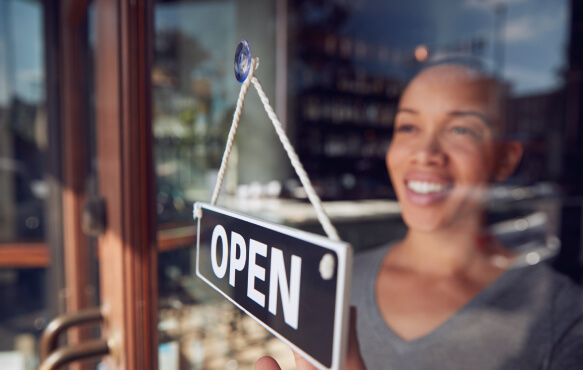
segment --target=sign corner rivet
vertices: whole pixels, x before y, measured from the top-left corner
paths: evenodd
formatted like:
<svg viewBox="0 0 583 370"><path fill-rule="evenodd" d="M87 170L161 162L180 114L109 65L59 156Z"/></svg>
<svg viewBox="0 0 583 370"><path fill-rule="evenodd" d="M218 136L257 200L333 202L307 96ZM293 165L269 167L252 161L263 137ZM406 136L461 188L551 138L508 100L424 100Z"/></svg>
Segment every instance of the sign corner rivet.
<svg viewBox="0 0 583 370"><path fill-rule="evenodd" d="M321 277L325 280L329 280L334 276L335 266L335 260L331 253L326 253L322 258L319 265L319 270Z"/></svg>

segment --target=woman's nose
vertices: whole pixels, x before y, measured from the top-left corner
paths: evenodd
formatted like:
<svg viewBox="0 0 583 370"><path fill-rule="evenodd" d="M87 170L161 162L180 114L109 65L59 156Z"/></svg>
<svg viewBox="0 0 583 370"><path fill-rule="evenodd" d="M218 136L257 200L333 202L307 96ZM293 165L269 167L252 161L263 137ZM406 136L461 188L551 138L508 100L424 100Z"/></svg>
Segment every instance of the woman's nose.
<svg viewBox="0 0 583 370"><path fill-rule="evenodd" d="M417 164L433 166L443 166L446 162L446 157L443 146L439 139L438 135L427 135L418 139L418 142L412 154L412 160Z"/></svg>

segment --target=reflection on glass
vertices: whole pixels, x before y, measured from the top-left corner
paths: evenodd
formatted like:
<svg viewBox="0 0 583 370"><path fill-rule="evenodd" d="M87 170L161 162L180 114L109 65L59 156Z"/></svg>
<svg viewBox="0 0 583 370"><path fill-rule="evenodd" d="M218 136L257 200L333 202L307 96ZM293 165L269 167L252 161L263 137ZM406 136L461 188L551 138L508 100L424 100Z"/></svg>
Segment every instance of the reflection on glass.
<svg viewBox="0 0 583 370"><path fill-rule="evenodd" d="M47 140L47 122L45 106L44 43L43 21L44 11L42 1L9 0L0 2L0 251L12 250L17 251L27 248L40 249L47 248L44 244L46 228L45 211L45 200L49 194L45 179ZM0 367L6 366L21 369L36 369L38 365L38 341L47 317L46 268L13 268L9 265L0 269L0 349Z"/></svg>
<svg viewBox="0 0 583 370"><path fill-rule="evenodd" d="M0 296L3 302L14 302L19 304L4 304L0 306L0 363L4 364L13 361L27 365L23 369L35 369L38 365L38 341L40 337L41 330L45 327L48 316L46 309L47 297L43 282L46 278L46 269L42 268L24 269L0 268Z"/></svg>
<svg viewBox="0 0 583 370"><path fill-rule="evenodd" d="M266 23L261 25L260 38L254 38L259 45L273 41L273 32L266 31L274 20L272 1L261 1L255 4L235 0L214 2L185 1L179 2L159 2L155 9L155 53L152 74L154 113L153 117L154 155L157 187L156 204L159 227L159 276L160 298L159 323L160 339L159 356L161 368L178 369L251 368L257 357L266 351L280 358L289 366L294 363L289 349L252 320L242 315L240 311L195 276L194 265L194 223L192 217L192 206L195 201L210 201L240 86L233 73L233 58L237 43L253 29L248 22L241 22L244 13L252 10L266 14ZM223 196L235 193L237 182L237 142L224 183ZM247 102L241 126L254 124L248 120L254 105ZM264 122L259 122L259 131L272 132L262 109ZM261 139L261 134L246 126L247 135ZM264 82L269 85L273 76L267 75ZM268 72L269 64L262 61L262 67ZM266 170L264 178L274 175ZM256 160L250 167L259 165ZM251 143L255 148L261 143Z"/></svg>
<svg viewBox="0 0 583 370"><path fill-rule="evenodd" d="M154 115L155 161L158 187L157 208L159 222L191 221L191 205L193 200L207 198L208 187L212 185L214 171L220 162L227 128L236 98L236 82L233 77L233 47L236 43L235 26L235 3L226 1L206 4L185 2L173 4L159 4L156 9L155 61L152 73L154 92Z"/></svg>
<svg viewBox="0 0 583 370"><path fill-rule="evenodd" d="M0 6L0 242L42 240L44 235L44 199L47 195L47 188L43 181L44 155L47 144L46 119L44 91L44 57L42 25L42 8L40 3L27 1L4 1Z"/></svg>
<svg viewBox="0 0 583 370"><path fill-rule="evenodd" d="M158 2L155 11L155 55L153 71L155 160L157 180L157 206L160 247L160 328L163 344L170 343L160 351L169 356L176 351L198 367L223 367L239 356L237 347L244 320L194 276L192 203L210 200L240 86L233 75L233 54L240 39L247 38L262 63L257 73L270 99L281 93L287 106L275 108L288 113L282 118L297 151L320 196L327 201L333 223L341 223L341 237L354 245L356 252L402 236L403 226L386 167L385 154L391 142L397 103L408 80L427 65L445 58L463 57L481 63L481 67L504 82L507 92L505 115L515 138L526 144L525 161L509 180L489 191L491 230L523 254L527 263L548 258L559 250L560 203L555 200L561 189L565 112L565 101L568 63L565 50L568 40L570 4L567 0L552 2L454 0L445 5L427 0L412 0L408 2L321 0L244 2L234 0L204 2L196 1ZM314 232L322 232L287 159L262 107L254 103L254 93L249 93L219 203L248 214ZM272 343L267 333L265 338L249 343ZM226 313L222 318L211 318L217 312ZM182 322L189 322L192 329L183 329Z"/></svg>

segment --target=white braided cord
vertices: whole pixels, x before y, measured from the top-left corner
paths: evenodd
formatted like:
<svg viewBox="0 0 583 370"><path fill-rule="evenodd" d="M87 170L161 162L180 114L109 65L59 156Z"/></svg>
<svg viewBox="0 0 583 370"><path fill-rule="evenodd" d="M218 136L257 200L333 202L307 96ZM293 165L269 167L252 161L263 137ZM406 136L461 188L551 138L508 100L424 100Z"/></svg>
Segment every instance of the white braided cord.
<svg viewBox="0 0 583 370"><path fill-rule="evenodd" d="M339 236L336 229L332 224L322 205L319 197L315 191L307 174L287 136L276 114L270 104L267 96L264 91L260 82L255 76L250 79L257 91L267 113L272 122L278 136L306 192L309 199L316 211L317 216L328 237L333 240L340 240Z"/></svg>
<svg viewBox="0 0 583 370"><path fill-rule="evenodd" d="M242 84L226 145L218 175L216 184L212 195L211 204L215 205L218 198L225 173L228 160L232 147L234 138L238 125L243 105L244 99L250 84L252 82L256 89L267 113L288 156L312 205L315 209L317 217L328 237L333 240L339 241L340 239L336 229L331 222L326 212L323 207L320 199L313 187L309 178L286 134L276 114L271 106L259 80L253 75L257 60L253 58L248 77Z"/></svg>
<svg viewBox="0 0 583 370"><path fill-rule="evenodd" d="M211 202L212 205L216 205L220 191L227 167L228 158L229 158L241 114L245 97L251 82L256 64L256 58L253 58L251 64L248 76L241 87L233 117L232 124L228 136L219 171L217 175L217 181L212 195Z"/></svg>

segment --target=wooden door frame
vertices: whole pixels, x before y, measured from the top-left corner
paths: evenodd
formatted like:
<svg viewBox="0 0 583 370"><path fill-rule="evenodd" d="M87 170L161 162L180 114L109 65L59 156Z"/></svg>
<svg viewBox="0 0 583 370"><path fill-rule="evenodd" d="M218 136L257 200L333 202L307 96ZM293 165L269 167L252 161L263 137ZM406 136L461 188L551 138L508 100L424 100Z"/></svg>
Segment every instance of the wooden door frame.
<svg viewBox="0 0 583 370"><path fill-rule="evenodd" d="M151 117L151 72L153 26L152 1L96 0L96 25L97 29L96 64L96 128L99 188L100 195L105 199L107 226L105 233L98 238L100 265L101 300L106 316L103 336L114 340L114 353L106 358L108 369L157 369L157 263L156 230L154 202L155 196Z"/></svg>
<svg viewBox="0 0 583 370"><path fill-rule="evenodd" d="M63 244L64 252L66 299L65 307L67 312L75 312L90 307L93 303L87 293L91 284L89 274L89 238L83 233L81 224L83 207L87 197L86 189L88 153L86 148L87 140L87 101L83 98L87 93L87 77L85 73L86 39L87 32L86 27L89 1L62 0L60 5L61 75L61 101L62 169ZM72 329L68 334L69 343L78 343L88 338L88 332Z"/></svg>

